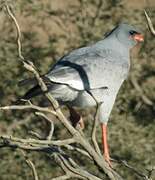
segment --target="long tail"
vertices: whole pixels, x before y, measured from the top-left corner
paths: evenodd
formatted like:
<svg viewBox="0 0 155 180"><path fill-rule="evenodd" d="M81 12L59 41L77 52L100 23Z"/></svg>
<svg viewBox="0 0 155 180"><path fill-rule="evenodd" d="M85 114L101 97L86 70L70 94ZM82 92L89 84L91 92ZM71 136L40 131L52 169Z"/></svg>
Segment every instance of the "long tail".
<svg viewBox="0 0 155 180"><path fill-rule="evenodd" d="M27 85L37 85L37 80L34 78L28 78L30 79L25 79L18 82L18 85L19 87Z"/></svg>
<svg viewBox="0 0 155 180"><path fill-rule="evenodd" d="M40 95L43 94L43 93L39 85L37 85L32 88L27 92L26 93L26 94L20 99L29 100L32 98Z"/></svg>
<svg viewBox="0 0 155 180"><path fill-rule="evenodd" d="M44 94L44 92L43 92L38 84L37 80L34 78L30 78L32 79L27 79L20 81L18 85L20 86L29 85L34 85L34 87L27 91L25 95L19 99L29 100L34 97ZM42 77L42 78L47 86L48 90L49 91L53 86L53 84L47 77L43 76Z"/></svg>
<svg viewBox="0 0 155 180"><path fill-rule="evenodd" d="M18 84L19 87L27 85L34 85L34 86L38 84L38 83L37 79L33 77L34 78L30 78L19 81ZM46 76L42 75L41 77L45 83L49 83L50 81Z"/></svg>

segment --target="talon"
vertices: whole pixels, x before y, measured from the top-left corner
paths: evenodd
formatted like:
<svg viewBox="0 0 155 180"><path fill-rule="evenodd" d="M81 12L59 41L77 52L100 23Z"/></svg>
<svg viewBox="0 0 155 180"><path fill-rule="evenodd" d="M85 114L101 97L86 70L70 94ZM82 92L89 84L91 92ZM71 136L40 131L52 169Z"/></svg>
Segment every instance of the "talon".
<svg viewBox="0 0 155 180"><path fill-rule="evenodd" d="M105 160L108 164L111 169L112 167L112 165L110 159L109 154L104 154L104 158Z"/></svg>

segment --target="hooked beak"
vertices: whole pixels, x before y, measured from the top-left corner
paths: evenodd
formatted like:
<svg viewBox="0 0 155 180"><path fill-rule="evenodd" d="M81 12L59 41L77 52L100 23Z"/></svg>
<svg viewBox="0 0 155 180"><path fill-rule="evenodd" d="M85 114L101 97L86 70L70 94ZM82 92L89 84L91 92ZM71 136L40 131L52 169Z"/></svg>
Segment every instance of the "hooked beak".
<svg viewBox="0 0 155 180"><path fill-rule="evenodd" d="M143 42L144 40L144 36L141 34L135 34L134 36L133 34L133 39L138 42Z"/></svg>

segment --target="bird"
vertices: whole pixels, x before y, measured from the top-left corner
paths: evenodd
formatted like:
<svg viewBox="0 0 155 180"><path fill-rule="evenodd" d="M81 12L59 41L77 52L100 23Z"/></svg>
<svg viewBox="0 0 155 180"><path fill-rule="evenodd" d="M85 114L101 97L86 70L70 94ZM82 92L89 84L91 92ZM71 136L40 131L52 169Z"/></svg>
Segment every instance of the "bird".
<svg viewBox="0 0 155 180"><path fill-rule="evenodd" d="M61 104L66 105L70 108L71 119L73 119L74 125L79 122L82 128L83 122L80 115L74 110L74 107L78 107L83 108L96 106L96 102L100 104L98 114L98 119L101 125L102 139L102 145L104 157L107 163L111 166L111 164L109 152L109 148L107 140L107 124L114 104L119 90L121 86L128 76L130 68L130 50L138 44L144 41L144 37L142 33L135 27L126 23L120 23L115 27L100 40L90 45L80 48L73 50L61 58L51 67L47 73L41 76L47 86L49 93ZM37 80L33 78L20 81L20 85L33 84L32 88L26 92L22 99L29 100L34 97L44 94L41 89L37 82Z"/></svg>

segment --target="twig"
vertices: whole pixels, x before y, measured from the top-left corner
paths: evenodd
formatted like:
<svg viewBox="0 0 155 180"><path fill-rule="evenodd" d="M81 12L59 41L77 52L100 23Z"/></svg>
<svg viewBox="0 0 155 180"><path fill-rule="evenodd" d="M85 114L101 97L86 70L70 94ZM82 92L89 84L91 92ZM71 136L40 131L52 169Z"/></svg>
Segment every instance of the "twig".
<svg viewBox="0 0 155 180"><path fill-rule="evenodd" d="M50 130L48 135L46 139L49 140L51 140L53 136L54 130L54 125L52 121L50 124Z"/></svg>
<svg viewBox="0 0 155 180"><path fill-rule="evenodd" d="M36 132L35 132L31 130L32 131L28 131L28 135L29 134L35 137L36 138L41 140L42 139L43 139L41 135Z"/></svg>
<svg viewBox="0 0 155 180"><path fill-rule="evenodd" d="M10 136L6 135L2 135L1 134L0 139L7 141L18 142L26 144L24 143L26 143L30 144L28 143L33 143L43 145L49 145L64 146L70 144L75 143L75 140L72 138L64 140L50 141L52 140L44 140L30 139L32 138L28 139L24 139Z"/></svg>
<svg viewBox="0 0 155 180"><path fill-rule="evenodd" d="M150 168L152 169L147 169L148 173L148 178L150 178L150 180L151 180L151 177L154 170L155 172L155 166L153 167Z"/></svg>
<svg viewBox="0 0 155 180"><path fill-rule="evenodd" d="M59 154L58 153L55 157L55 158L59 165L60 164L62 165L60 166L65 166L65 168L67 168L66 174L70 174L70 177L77 177L81 179L96 180L101 180L101 179L93 175L82 169L78 166L77 165L75 166L80 168L74 168L65 158L65 157ZM76 164L74 161L73 162Z"/></svg>
<svg viewBox="0 0 155 180"><path fill-rule="evenodd" d="M24 151L20 149L19 148L20 151L23 155L25 159L25 161L32 171L34 179L35 180L39 180L37 172L34 164L33 163L28 157L25 152L26 151Z"/></svg>
<svg viewBox="0 0 155 180"><path fill-rule="evenodd" d="M149 28L152 34L155 36L155 30L153 26L153 24L151 20L151 19L145 9L144 11L147 22Z"/></svg>
<svg viewBox="0 0 155 180"><path fill-rule="evenodd" d="M8 14L15 24L17 34L17 38L18 52L19 57L23 62L24 60L24 58L22 54L21 38L21 33L20 28L16 19L11 10L10 5L9 7L7 3L5 3L4 7L5 7Z"/></svg>
<svg viewBox="0 0 155 180"><path fill-rule="evenodd" d="M76 174L74 174L68 170L68 169L64 163L60 158L58 155L59 154L54 154L54 158L56 162L66 174L66 175L61 176L54 178L51 179L54 180L61 180L61 178L69 179L77 176L74 175Z"/></svg>
<svg viewBox="0 0 155 180"><path fill-rule="evenodd" d="M132 170L134 172L139 176L143 178L147 178L146 175L145 175L137 170L126 162L127 161L121 160L123 161L119 161L128 168Z"/></svg>
<svg viewBox="0 0 155 180"><path fill-rule="evenodd" d="M26 141L22 139L23 140L20 140L16 138L9 139L5 138L3 138L3 146L1 145L0 147L5 147L18 148L24 150L28 150L41 151L46 152L50 154L52 153L52 156L56 154L56 158L59 158L59 163L58 163L66 173L68 177L77 177L81 179L97 180L101 180L101 179L91 174L86 171L81 169L72 159L65 156L66 157L63 157L56 147L56 149L52 148L54 147L49 146L39 145L35 147L35 146L32 145L34 144L28 145L25 144ZM35 167L28 161L26 162L30 163L33 169L33 172L35 175L36 178L36 174ZM14 142L13 139L18 140L17 142ZM72 167L73 163L75 167ZM69 163L70 162L71 162L71 164ZM69 160L69 162L68 161Z"/></svg>
<svg viewBox="0 0 155 180"><path fill-rule="evenodd" d="M70 179L70 176L67 174L65 175L54 178L50 179L53 180L63 180Z"/></svg>
<svg viewBox="0 0 155 180"><path fill-rule="evenodd" d="M88 153L88 152L84 150L74 146L70 145L65 145L63 146L69 150L76 151L87 157L92 160L92 158Z"/></svg>
<svg viewBox="0 0 155 180"><path fill-rule="evenodd" d="M119 163L123 165L131 170L132 170L133 174L134 173L139 177L144 179L145 180L151 180L149 176L148 174L148 176L146 175L142 172L138 170L134 167L128 164L127 161L123 160L119 160L111 159L113 161L117 163Z"/></svg>
<svg viewBox="0 0 155 180"><path fill-rule="evenodd" d="M35 166L31 160L27 158L26 157L26 161L28 165L32 170L33 176L34 176L34 180L39 180Z"/></svg>
<svg viewBox="0 0 155 180"><path fill-rule="evenodd" d="M0 107L0 110L20 110L31 109L38 110L38 111L50 113L56 116L56 112L51 110L51 109L43 107L37 106L32 104L30 105L13 105Z"/></svg>
<svg viewBox="0 0 155 180"><path fill-rule="evenodd" d="M53 121L49 118L43 113L39 112L36 112L35 114L40 116L44 118L49 122L50 122L50 127L51 125L49 133L46 139L49 140L51 140L54 132L54 125Z"/></svg>
<svg viewBox="0 0 155 180"><path fill-rule="evenodd" d="M6 141L6 143L4 139L4 142L0 143L0 148L8 147L12 148L16 148L14 149L18 148L24 150L40 151L43 151L50 148L52 149L52 147L50 147L47 145L41 145L35 146L29 145L25 145L22 143L14 142L10 141Z"/></svg>

